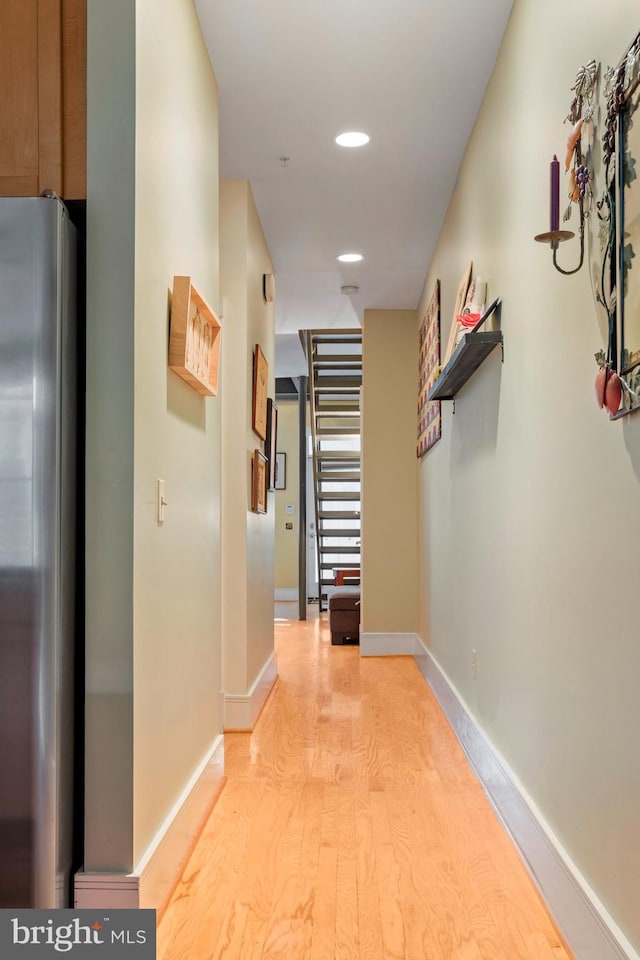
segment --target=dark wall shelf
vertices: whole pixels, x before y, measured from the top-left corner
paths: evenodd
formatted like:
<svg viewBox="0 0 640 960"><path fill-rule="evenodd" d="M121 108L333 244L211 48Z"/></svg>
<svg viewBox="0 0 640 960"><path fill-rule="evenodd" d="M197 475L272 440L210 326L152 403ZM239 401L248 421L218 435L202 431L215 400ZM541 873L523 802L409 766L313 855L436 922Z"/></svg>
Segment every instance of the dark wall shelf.
<svg viewBox="0 0 640 960"><path fill-rule="evenodd" d="M453 399L462 387L496 346L503 344L502 331L479 331L464 334L459 344L438 378L432 386L428 394L428 400L438 400Z"/></svg>

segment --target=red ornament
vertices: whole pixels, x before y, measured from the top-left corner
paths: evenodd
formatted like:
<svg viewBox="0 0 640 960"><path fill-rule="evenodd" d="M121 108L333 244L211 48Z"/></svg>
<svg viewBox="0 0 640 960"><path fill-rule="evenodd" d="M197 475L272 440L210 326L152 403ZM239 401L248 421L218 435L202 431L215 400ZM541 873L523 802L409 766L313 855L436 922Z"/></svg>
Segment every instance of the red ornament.
<svg viewBox="0 0 640 960"><path fill-rule="evenodd" d="M607 381L605 392L605 405L612 417L618 412L622 397L622 385L619 376L614 372Z"/></svg>
<svg viewBox="0 0 640 960"><path fill-rule="evenodd" d="M606 407L609 413L613 416L618 412L622 397L622 383L617 373L613 372L609 364L605 364L598 372L595 383L596 397L598 404L600 408Z"/></svg>

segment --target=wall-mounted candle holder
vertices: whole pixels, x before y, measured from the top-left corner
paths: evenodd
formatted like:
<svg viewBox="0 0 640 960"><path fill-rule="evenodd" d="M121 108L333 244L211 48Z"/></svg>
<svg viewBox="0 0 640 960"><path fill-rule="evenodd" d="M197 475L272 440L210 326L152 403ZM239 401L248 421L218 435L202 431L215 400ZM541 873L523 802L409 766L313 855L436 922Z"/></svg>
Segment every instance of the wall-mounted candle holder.
<svg viewBox="0 0 640 960"><path fill-rule="evenodd" d="M536 235L534 239L538 242L550 244L553 254L553 264L556 269L564 275L571 275L577 273L581 268L584 262L585 236L585 223L584 204L581 198L578 203L579 211L580 258L578 265L574 269L568 270L563 268L558 264L557 255L559 244L575 237L574 231L556 229Z"/></svg>
<svg viewBox="0 0 640 960"><path fill-rule="evenodd" d="M573 124L567 142L564 170L569 174L568 192L569 204L563 218L565 222L570 218L573 204L577 204L579 216L580 255L578 265L572 269L565 269L559 265L557 258L559 244L574 237L575 232L567 230L560 230L560 164L556 155L550 163L550 231L535 236L536 241L549 244L552 250L553 266L564 275L576 274L584 264L585 242L585 220L592 196L591 185L592 176L582 145L582 135L588 132L587 143L593 134L594 94L597 72L597 64L593 59L579 71L572 89L574 95L566 119Z"/></svg>

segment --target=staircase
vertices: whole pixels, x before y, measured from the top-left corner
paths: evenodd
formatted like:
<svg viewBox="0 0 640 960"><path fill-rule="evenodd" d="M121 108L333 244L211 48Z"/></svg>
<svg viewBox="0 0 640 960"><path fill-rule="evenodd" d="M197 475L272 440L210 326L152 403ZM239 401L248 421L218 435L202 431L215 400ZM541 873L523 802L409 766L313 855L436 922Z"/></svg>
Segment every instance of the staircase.
<svg viewBox="0 0 640 960"><path fill-rule="evenodd" d="M308 330L307 343L312 439L316 537L318 557L320 611L324 609L327 587L335 585L356 585L360 583L360 494L360 391L362 380L362 330Z"/></svg>

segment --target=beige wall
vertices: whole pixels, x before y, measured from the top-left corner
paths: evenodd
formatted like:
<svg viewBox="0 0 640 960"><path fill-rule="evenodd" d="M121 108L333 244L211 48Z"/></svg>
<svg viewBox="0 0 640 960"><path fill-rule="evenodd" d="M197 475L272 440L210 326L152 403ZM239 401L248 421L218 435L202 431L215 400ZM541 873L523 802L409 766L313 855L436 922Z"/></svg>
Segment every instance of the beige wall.
<svg viewBox="0 0 640 960"><path fill-rule="evenodd" d="M245 181L224 180L220 184L220 264L224 320L222 360L223 421L222 522L222 597L223 671L223 689L230 692L247 692L247 540L246 515L250 505L250 468L248 462L250 449L247 437L247 424L251 422L251 400L247 393L248 371L248 350L246 280L247 220L247 185Z"/></svg>
<svg viewBox="0 0 640 960"><path fill-rule="evenodd" d="M218 301L217 91L192 0L89 3L88 402L87 501L87 737L86 870L132 870L221 730L219 532L221 401L199 396L167 368L168 317L173 274L188 274L215 308ZM155 481L164 478L168 505L165 525L158 527L155 517Z"/></svg>
<svg viewBox="0 0 640 960"><path fill-rule="evenodd" d="M274 493L268 493L268 511L265 516L251 512L251 460L255 448L264 450L264 444L251 427L254 346L259 343L269 365L269 395L274 397L274 305L264 303L262 295L262 275L274 272L249 183L225 179L220 185L221 209L221 283L227 336L223 348L223 378L225 393L223 404L225 447L223 471L223 689L228 694L246 694L273 652Z"/></svg>
<svg viewBox="0 0 640 960"><path fill-rule="evenodd" d="M87 151L87 276L86 512L86 789L85 866L89 869L130 870L133 866L133 500L133 464L134 300L135 278L134 241L135 170L135 8L130 0L88 0Z"/></svg>
<svg viewBox="0 0 640 960"><path fill-rule="evenodd" d="M206 300L217 310L219 297L217 156L218 117L216 84L192 0L137 0L136 137L136 264L134 578L134 737L135 856L140 857L221 729L219 693L221 681L220 572L220 473L221 398L203 398L167 367L168 314L173 275L189 275ZM155 479L165 480L166 522L160 527L155 518Z"/></svg>
<svg viewBox="0 0 640 960"><path fill-rule="evenodd" d="M250 688L274 650L273 604L274 592L274 492L268 494L268 515L247 514L248 558L247 688ZM263 295L263 274L275 272L270 256L251 190L248 185L247 198L248 245L247 250L247 301L249 396L252 392L252 363L254 344L259 343L269 364L269 396L275 398L275 303L264 304ZM252 450L261 443L247 420L248 449Z"/></svg>
<svg viewBox="0 0 640 960"><path fill-rule="evenodd" d="M638 749L640 648L634 614L638 592L637 547L640 537L640 416L612 424L594 402L595 352L603 346L602 318L596 314L587 267L574 277L563 277L553 269L549 249L535 243L532 236L548 228L548 169L553 153L563 156L568 126L563 126L577 69L593 57L614 65L639 28L636 2L616 0L606 6L587 0L577 8L550 0L518 0L465 158L426 283L427 296L437 277L442 281L443 338L446 342L457 284L469 259L489 282L489 297L503 296L504 365L496 350L457 397L455 417L448 402L443 404L443 438L420 463L420 631L432 652L510 765L550 827L637 949L640 945L638 898L640 755ZM571 268L578 259L578 242L562 246L558 261ZM477 678L472 677L471 649L477 650Z"/></svg>
<svg viewBox="0 0 640 960"><path fill-rule="evenodd" d="M299 403L295 401L278 401L278 452L286 453L286 489L275 491L275 588L283 590L295 590L297 600L299 563L298 537L299 533L299 480L298 449ZM287 505L294 505L294 515L289 515L286 511ZM293 525L293 530L287 530L286 525L290 521Z"/></svg>
<svg viewBox="0 0 640 960"><path fill-rule="evenodd" d="M367 310L364 315L363 332L362 447L362 497L361 526L363 547L361 585L362 599L361 628L363 632L415 632L417 624L416 452L417 336L416 312L412 310Z"/></svg>

